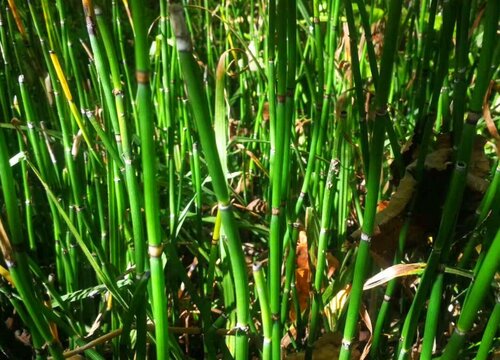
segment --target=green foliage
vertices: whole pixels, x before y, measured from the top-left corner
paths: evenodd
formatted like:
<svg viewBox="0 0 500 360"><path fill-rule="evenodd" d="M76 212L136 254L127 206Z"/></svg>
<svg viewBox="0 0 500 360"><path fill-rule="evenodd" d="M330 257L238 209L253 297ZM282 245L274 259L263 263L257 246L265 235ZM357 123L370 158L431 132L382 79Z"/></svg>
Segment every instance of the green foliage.
<svg viewBox="0 0 500 360"><path fill-rule="evenodd" d="M89 358L251 358L278 359L295 351L308 358L334 333L332 357L355 358L365 349L373 359L389 357L406 359L419 350L423 358L486 358L494 341L499 314L497 282L500 212L498 128L499 2L494 0L400 1L327 0L203 1L175 4L162 0L97 2L8 0L0 9L0 319L17 318L29 332L35 358L62 358L77 350ZM419 272L386 270L375 286L365 287L366 279L393 265L400 269L422 263ZM1 341L0 350L9 354L9 342ZM423 333L422 347L416 335Z"/></svg>

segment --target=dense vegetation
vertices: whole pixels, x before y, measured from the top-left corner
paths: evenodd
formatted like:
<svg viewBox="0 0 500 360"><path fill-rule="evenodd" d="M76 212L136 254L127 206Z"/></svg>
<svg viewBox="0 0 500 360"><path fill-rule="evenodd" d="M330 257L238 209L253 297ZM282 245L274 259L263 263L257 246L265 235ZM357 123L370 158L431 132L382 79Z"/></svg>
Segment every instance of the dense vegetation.
<svg viewBox="0 0 500 360"><path fill-rule="evenodd" d="M334 0L204 1L176 4L165 1L1 1L0 15L0 320L0 358L62 359L80 354L90 359L117 358L236 358L304 358L487 359L494 351L500 315L499 277L500 251L499 83L500 44L498 31L500 0Z"/></svg>

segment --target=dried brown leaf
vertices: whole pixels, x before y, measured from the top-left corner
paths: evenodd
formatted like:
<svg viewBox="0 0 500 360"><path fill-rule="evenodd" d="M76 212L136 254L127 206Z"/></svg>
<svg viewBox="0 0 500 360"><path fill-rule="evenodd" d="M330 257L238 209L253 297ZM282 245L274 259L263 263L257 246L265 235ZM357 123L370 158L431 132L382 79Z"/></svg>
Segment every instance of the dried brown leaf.
<svg viewBox="0 0 500 360"><path fill-rule="evenodd" d="M373 327L372 324L369 314L365 306L363 305L361 310L360 311L361 319L364 323L369 333L369 337L363 351L360 356L360 360L362 360L366 359L369 355L370 350L372 342ZM360 337L361 339L361 335L360 333Z"/></svg>
<svg viewBox="0 0 500 360"><path fill-rule="evenodd" d="M408 276L418 274L426 267L426 263L412 263L410 264L397 264L385 269L367 280L364 285L363 290L368 290L373 288L384 284L395 278L400 277Z"/></svg>

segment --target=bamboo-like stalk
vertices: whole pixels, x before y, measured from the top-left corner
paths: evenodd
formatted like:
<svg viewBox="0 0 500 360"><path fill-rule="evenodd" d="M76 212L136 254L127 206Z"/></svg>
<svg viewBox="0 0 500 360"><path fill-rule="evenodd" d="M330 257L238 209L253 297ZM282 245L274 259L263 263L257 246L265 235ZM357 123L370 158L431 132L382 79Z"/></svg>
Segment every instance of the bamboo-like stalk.
<svg viewBox="0 0 500 360"><path fill-rule="evenodd" d="M35 326L33 330L38 332L45 342L48 347L51 354L55 359L63 359L62 350L60 343L54 336L46 319L43 315L42 309L44 305L37 299L32 286L27 262L27 258L20 220L17 208L17 198L11 168L9 162L7 149L3 131L0 131L0 180L2 185L3 195L7 211L8 228L11 234L9 237L1 221L0 224L0 232L1 250L17 290L23 300L25 307Z"/></svg>
<svg viewBox="0 0 500 360"><path fill-rule="evenodd" d="M431 359L435 340L437 331L439 317L434 315L440 314L442 300L443 294L444 273L439 273L434 283L430 295L430 299L428 309L429 316L426 317L424 332L425 336L424 336L422 344L421 357L425 359Z"/></svg>
<svg viewBox="0 0 500 360"><path fill-rule="evenodd" d="M28 239L29 247L31 251L35 251L37 247L36 242L34 231L33 218L33 198L31 190L29 185L28 178L26 163L22 161L21 166L24 198L25 202L25 213L26 223L28 235ZM20 151L24 153L26 151L24 142L26 139L19 130L18 137L18 142ZM61 265L59 261L56 264L56 270L59 278L63 279L64 277ZM60 242L56 242L55 247L56 254L61 252ZM56 219L54 226L54 232L56 233L58 230L58 223Z"/></svg>
<svg viewBox="0 0 500 360"><path fill-rule="evenodd" d="M275 153L272 148L276 137L276 67L275 63L276 59L275 41L276 23L276 0L269 0L268 7L268 33L266 37L267 46L266 47L266 62L267 60L266 73L268 82L267 85L268 109L269 117L269 127L271 146L269 157L269 162L273 164ZM273 172L271 170L270 174L271 180L272 178Z"/></svg>
<svg viewBox="0 0 500 360"><path fill-rule="evenodd" d="M425 125L421 134L417 128L415 141L420 141L419 151L416 168L413 174L417 184L421 184L423 178L425 161L431 141L433 125L434 113L430 111L424 120L420 120L422 115L418 119ZM396 280L392 280L387 287L382 305L378 314L373 339L371 350L371 354L377 354L381 340L380 337L387 321L387 316L389 305L396 288ZM404 223L399 235L399 245L394 258L394 264L398 264L401 260L408 234L410 224L413 219L412 214L416 203L420 193L420 188L417 189L407 209ZM422 67L427 68L431 52L431 45L426 43L423 47L424 55L423 63ZM430 9L431 13L428 27L433 23L435 17L436 5L434 0ZM424 94L427 86L425 82L420 85L418 94ZM422 106L419 111L423 111L423 104ZM419 73L417 68L417 77Z"/></svg>
<svg viewBox="0 0 500 360"><path fill-rule="evenodd" d="M319 326L319 314L324 305L321 300L321 293L326 265L326 252L329 238L331 231L333 205L334 203L334 193L336 189L336 183L339 169L337 148L339 144L334 144L333 149L332 158L330 162L329 169L327 174L326 187L324 194L323 205L321 215L321 225L318 243L318 247L317 262L315 272L313 287L313 298L310 319L310 331L308 341L309 348L311 348L317 337ZM341 125L338 124L335 136L337 143L340 133Z"/></svg>
<svg viewBox="0 0 500 360"><path fill-rule="evenodd" d="M496 334L498 330L498 324L500 324L500 302L497 295L497 301L486 326L476 356L476 360L487 360L488 356L492 349L492 345Z"/></svg>
<svg viewBox="0 0 500 360"><path fill-rule="evenodd" d="M169 357L170 340L168 336L167 303L165 293L165 281L162 258L163 248L161 236L159 217L159 203L156 180L156 165L155 156L156 152L154 138L154 121L152 109L151 94L149 79L149 66L147 36L143 5L140 1L134 0L131 4L135 35L135 57L136 79L138 84L137 93L137 113L140 126L141 148L144 182L144 200L150 261L152 289L150 296L152 301L155 326L157 357L162 360Z"/></svg>
<svg viewBox="0 0 500 360"><path fill-rule="evenodd" d="M484 262L479 271L471 287L471 292L462 308L461 314L454 331L447 345L443 352L441 359L445 360L457 359L466 340L467 333L472 327L476 316L486 294L489 290L489 285L492 280L500 262L500 230L498 230L494 240L486 255Z"/></svg>
<svg viewBox="0 0 500 360"><path fill-rule="evenodd" d="M361 20L361 24L363 28L366 45L366 50L368 54L368 60L371 73L374 83L377 84L379 77L379 72L377 66L375 50L374 51L372 32L370 25L370 20L366 11L365 4L364 0L356 0L358 7ZM352 8L352 0L349 4L350 4Z"/></svg>
<svg viewBox="0 0 500 360"><path fill-rule="evenodd" d="M236 288L236 300L237 326L238 332L236 336L236 359L246 359L248 355L248 343L247 332L249 312L249 292L244 257L235 220L231 208L227 186L221 165L214 136L214 132L207 116L208 108L196 64L192 55L191 39L185 21L182 7L177 4L170 4L170 18L173 30L176 37L179 60L186 84L189 98L200 137L200 141L212 180L214 191L218 200L222 223L227 239L230 260Z"/></svg>
<svg viewBox="0 0 500 360"><path fill-rule="evenodd" d="M322 98L319 124L320 128L318 141L316 145L316 156L327 156L328 152L324 144L327 133L328 122L333 101L333 97L335 90L335 50L337 46L337 40L339 18L340 0L334 0L329 9L330 26L327 44L325 49L323 50L323 43L316 44L318 47L316 56L320 58L316 61L323 61L323 52L325 50L328 55L327 59L326 74L326 80L325 82L323 73L318 74L318 97ZM314 171L314 179L312 187L312 195L316 197L319 203L317 204L320 208L322 199L322 193L321 189L324 184L324 176L321 175L321 162L316 161ZM323 64L319 67L323 70ZM319 27L319 19L317 18L318 25Z"/></svg>
<svg viewBox="0 0 500 360"><path fill-rule="evenodd" d="M490 79L497 78L500 48L493 40L491 1L431 0L409 3L399 27L387 19L388 1L336 0L247 2L226 0L219 5L209 0L185 8L184 17L191 34L181 38L196 41L187 52L177 51L165 0L150 9L140 2L115 1L101 12L88 0L82 0L83 8L61 0L22 1L8 0L0 10L0 131L4 133L3 163L13 172L10 188L1 184L0 191L9 225L6 234L12 233L9 214L18 210L21 221L15 229L34 251L26 253L26 272L18 273L32 289L30 294L0 283L0 303L9 311L13 308L30 331L37 360L47 356L47 335L90 358L137 356L228 358L243 358L258 353L266 358L278 358L281 352L306 351L306 359L315 356L312 345L321 333L345 331L344 347L355 340L360 323L355 310L362 302L359 287L370 266L367 232L376 203L396 200L391 172L417 159L407 172L418 183L398 220L403 222L393 263L421 261L423 246L413 252L414 233L428 181L429 150L444 144L435 132L451 132L456 166L438 235L432 237L432 252L418 278L419 287L412 306L398 290L399 279L389 281L380 307L381 290L362 293L371 297L368 312L376 317L370 357L392 356L406 358L417 334L424 332L421 358L441 354L449 338L441 336L443 313L451 298L462 299L460 327L445 351L454 353L465 344L469 356L486 357L498 323L498 306L492 293L497 289L485 280L480 293L474 280L491 272L489 250L497 233L500 171L487 142L486 158L493 159L491 182L475 214L456 226L457 213L466 214L461 198L471 148L477 151L476 133L494 132L489 117L495 122L497 95ZM482 345L465 343L460 332L468 327L476 307L486 321ZM346 241L347 231L362 225L363 237L359 248ZM325 256L326 249L341 263L327 281ZM168 287L149 280L149 261L156 263L155 280L166 276ZM254 283L247 281L249 260L259 263ZM139 88L130 72L137 47ZM310 281L295 280L308 260ZM398 49L390 72L387 57L393 43ZM91 322L95 343L81 340ZM338 175L328 174L329 160L338 160ZM351 296L349 308L334 306L337 299ZM216 217L208 213L214 199L221 205ZM245 242L245 261L236 234L239 228ZM145 212L153 237L142 231ZM385 342L400 335L400 349ZM12 284L10 272L0 267L0 275ZM403 141L410 145L410 151L398 154ZM152 260L146 256L146 237L151 246ZM380 225L382 239L393 230ZM181 321L190 321L186 328L170 327ZM14 252L22 259L24 249L14 245ZM484 297L480 307L474 306L475 296ZM38 324L28 308L34 303ZM149 188L145 205L143 180ZM475 124L483 112L487 121ZM456 238L464 227L469 235ZM215 60L226 57L217 70ZM306 232L307 251L301 246ZM227 214L230 203L237 209Z"/></svg>
<svg viewBox="0 0 500 360"><path fill-rule="evenodd" d="M366 114L364 105L363 84L361 76L357 45L358 43L357 38L358 40L355 24L352 6L352 0L347 0L345 7L346 15L349 31L349 35L351 50L350 56L352 65L353 77L356 94L356 105L359 116L360 144L361 151L364 168L366 174L369 167L369 156L368 152L369 148L368 139L368 131L366 123ZM378 69L373 76L376 80L378 77ZM373 46L369 46L370 51L374 51Z"/></svg>
<svg viewBox="0 0 500 360"><path fill-rule="evenodd" d="M437 8L437 0L432 0L428 12L428 19L426 23L424 20L424 14L421 13L420 25L421 33L421 40L418 45L419 57L417 66L415 82L416 92L412 102L412 108L416 113L416 139L414 140L418 141L420 136L425 130L422 124L425 119L424 112L426 95L430 82L430 62L433 54L434 30Z"/></svg>
<svg viewBox="0 0 500 360"><path fill-rule="evenodd" d="M461 257L457 264L458 267L465 268L470 260L476 246L481 237L480 234L481 225L485 220L492 209L492 204L500 198L500 167L496 167L495 173L486 193L484 195L475 217L475 229L472 233L464 249Z"/></svg>
<svg viewBox="0 0 500 360"><path fill-rule="evenodd" d="M452 122L454 145L457 146L461 137L463 125L463 120L466 107L466 102L462 100L466 98L467 87L466 76L467 57L469 46L468 36L471 13L471 2L467 1L460 1L458 5L459 7L459 18L457 22L457 37L455 53L455 69L453 99L453 105Z"/></svg>
<svg viewBox="0 0 500 360"><path fill-rule="evenodd" d="M141 207L142 201L136 177L136 170L133 164L133 151L130 138L130 130L126 120L125 97L123 86L122 86L118 60L114 48L109 29L102 15L102 11L100 10L95 12L97 24L101 34L109 63L112 79L113 86L114 104L116 107L117 119L119 131L119 137L117 137L117 144L120 151L125 169L126 184L130 208L134 246L134 255L136 274L137 278L143 278L146 267L145 261L146 257L145 241L143 235L143 225L141 211ZM137 356L140 358L144 356L146 349L146 315L144 307L136 307L136 327L138 331L136 345ZM138 294L139 297L145 298L144 294ZM141 299L136 300L140 303Z"/></svg>
<svg viewBox="0 0 500 360"><path fill-rule="evenodd" d="M271 137L271 210L270 234L269 239L269 283L272 320L272 358L281 358L281 325L279 313L280 309L282 250L281 238L282 234L282 222L284 218L285 209L282 205L282 188L284 153L284 148L289 145L285 143L286 133L290 131L290 125L287 120L286 115L286 93L287 79L286 75L287 59L287 43L286 39L287 31L287 22L284 16L279 16L276 25L278 51L276 97L276 117L274 129L274 137ZM285 0L279 0L277 7L277 12L284 14L287 10ZM275 86L275 83L269 86Z"/></svg>
<svg viewBox="0 0 500 360"><path fill-rule="evenodd" d="M455 225L457 213L460 206L465 185L465 173L471 156L472 146L476 126L481 116L482 101L486 92L491 74L490 69L493 56L493 46L496 36L495 32L499 11L497 2L489 2L487 6L488 15L485 19L485 27L483 47L481 51L476 80L469 107L468 117L463 130L460 146L458 150L456 166L451 180L450 189L445 202L440 227L422 279L408 314L404 323L401 336L403 340L398 349L399 359L406 359L417 329L417 322L433 278L441 257L441 251L446 248Z"/></svg>
<svg viewBox="0 0 500 360"><path fill-rule="evenodd" d="M272 330L271 313L269 303L268 289L266 285L262 268L260 264L254 264L253 268L253 272L255 283L256 290L258 295L259 303L261 311L262 324L263 336L263 346L262 359L267 360L271 359L271 342Z"/></svg>
<svg viewBox="0 0 500 360"><path fill-rule="evenodd" d="M375 89L377 89L379 78L379 72L376 63L376 58L372 38L371 29L370 29L368 16L362 0L357 0L358 8L362 26L365 33L365 44L367 51L369 64ZM394 157L394 162L396 166L396 171L398 171L400 176L402 176L404 172L400 151L400 147L397 140L397 136L392 123L388 117L385 124L388 137L389 138ZM358 54L352 54L353 58L352 62L353 66L356 65ZM369 159L365 157L365 169L368 169L368 163ZM346 6L346 15L350 17L349 11ZM353 49L357 50L357 46L351 46L351 53ZM357 77L356 72L359 70L354 70L354 76ZM349 22L354 23L354 20ZM355 96L358 98L359 94ZM352 2L350 4L352 8ZM352 25L347 25L351 27Z"/></svg>
<svg viewBox="0 0 500 360"><path fill-rule="evenodd" d="M0 287L0 291L7 297L15 310L24 324L30 329L32 338L32 342L35 354L35 360L42 360L44 359L42 355L43 351L44 342L35 325L33 321L25 309L21 301L16 297L12 293L3 283Z"/></svg>
<svg viewBox="0 0 500 360"><path fill-rule="evenodd" d="M170 60L172 60L171 69L175 68L176 59L174 51L169 51L169 47L167 43L167 39L170 33L170 26L168 26L168 22L167 1L163 0L160 3L160 9L161 57L161 85L160 98L164 107L159 111L163 116L159 119L164 121L164 128L166 131L166 150L169 185L169 205L170 231L173 235L176 225L177 217L175 193L175 174L174 149L175 130L172 117L172 93L175 88L171 87L169 83L172 81L173 77L169 70L169 66ZM195 203L199 206L203 202L199 193ZM199 189L201 189L201 183L197 183ZM198 179L199 175L194 177Z"/></svg>
<svg viewBox="0 0 500 360"><path fill-rule="evenodd" d="M371 147L367 185L367 196L363 221L361 240L356 258L353 283L350 296L345 329L342 343L342 347L339 359L344 360L349 359L351 350L351 344L357 328L358 315L361 303L362 289L368 267L370 242L374 228L374 221L379 191L382 156L384 137L384 125L387 115L387 101L389 94L399 29L402 5L400 1L392 0L389 5L389 11L387 25L385 32L385 44L380 67L380 78L385 80L378 83L376 98L376 116Z"/></svg>
<svg viewBox="0 0 500 360"><path fill-rule="evenodd" d="M214 225L210 249L209 260L208 268L206 274L206 287L207 285L206 296L211 300L214 290L214 283L213 285L214 280L216 264L218 253L217 249L219 244L220 237L221 223L221 216L219 212L217 212Z"/></svg>

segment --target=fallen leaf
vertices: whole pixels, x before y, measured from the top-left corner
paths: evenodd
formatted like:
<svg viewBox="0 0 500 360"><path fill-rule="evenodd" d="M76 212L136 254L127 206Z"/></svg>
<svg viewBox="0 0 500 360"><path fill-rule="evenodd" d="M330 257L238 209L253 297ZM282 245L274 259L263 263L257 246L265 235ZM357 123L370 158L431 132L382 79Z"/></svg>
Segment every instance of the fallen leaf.
<svg viewBox="0 0 500 360"><path fill-rule="evenodd" d="M413 263L409 264L397 264L387 268L375 275L370 278L366 281L364 285L363 290L368 290L384 284L395 278L419 274L425 269L427 263Z"/></svg>
<svg viewBox="0 0 500 360"><path fill-rule="evenodd" d="M308 249L307 236L305 231L301 230L299 233L299 237L297 246L296 251L296 260L295 283L300 309L302 311L306 309L309 297L311 277L311 274L309 264ZM295 311L292 306L290 313L291 320L295 320L296 316Z"/></svg>
<svg viewBox="0 0 500 360"><path fill-rule="evenodd" d="M368 330L368 337L367 342L360 356L360 360L362 360L366 359L369 355L370 350L372 342L373 327L372 324L370 317L366 308L363 304L362 307L360 311L360 316L365 325ZM359 337L361 342L365 340L362 337L362 335L367 332L366 331L361 331Z"/></svg>

